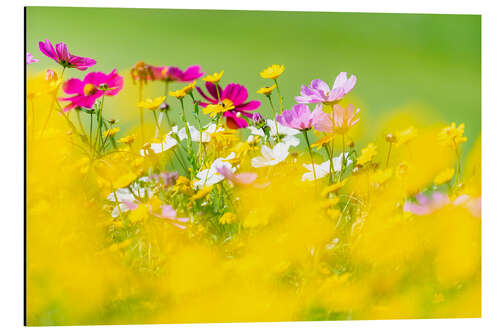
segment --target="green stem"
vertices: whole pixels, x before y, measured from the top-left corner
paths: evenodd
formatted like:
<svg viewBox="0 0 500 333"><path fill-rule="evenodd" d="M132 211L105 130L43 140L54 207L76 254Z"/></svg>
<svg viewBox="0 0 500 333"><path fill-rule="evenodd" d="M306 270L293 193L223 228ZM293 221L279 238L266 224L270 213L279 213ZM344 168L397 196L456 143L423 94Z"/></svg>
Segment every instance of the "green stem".
<svg viewBox="0 0 500 333"><path fill-rule="evenodd" d="M192 139L188 124L186 119L184 106L183 99L179 99L179 100L181 104L182 114L182 118L186 132L188 143L188 148L187 146L188 152L188 156L191 166L194 171L195 167L195 163L193 159Z"/></svg>
<svg viewBox="0 0 500 333"><path fill-rule="evenodd" d="M314 180L316 180L316 175L314 163L313 159L312 152L310 145L309 139L307 134L307 130L305 130L303 131L304 135L307 145L309 154L311 159L313 172Z"/></svg>
<svg viewBox="0 0 500 333"><path fill-rule="evenodd" d="M274 81L276 85L277 90L280 102L280 115L283 111L283 100L280 90L277 80L278 79L274 79Z"/></svg>
<svg viewBox="0 0 500 333"><path fill-rule="evenodd" d="M274 114L274 118L276 129L276 141L279 142L281 141L280 136L278 130L278 123L276 118L277 114L273 103L270 95L267 95L268 99Z"/></svg>

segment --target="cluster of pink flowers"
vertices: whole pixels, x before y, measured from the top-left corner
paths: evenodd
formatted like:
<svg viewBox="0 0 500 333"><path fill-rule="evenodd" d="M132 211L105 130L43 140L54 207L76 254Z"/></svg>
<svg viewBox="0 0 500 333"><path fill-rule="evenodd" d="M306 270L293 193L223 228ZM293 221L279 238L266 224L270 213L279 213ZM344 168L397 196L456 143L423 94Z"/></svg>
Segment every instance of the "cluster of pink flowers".
<svg viewBox="0 0 500 333"><path fill-rule="evenodd" d="M348 93L353 89L356 83L356 78L353 74L347 79L347 72L341 72L337 77L333 85L332 89L323 81L319 79L313 80L309 86L303 85L301 89L301 96L297 96L295 99L298 104L294 105L290 110L284 110L282 114L277 116L277 121L284 126L300 130L308 130L314 127L317 131L344 134L359 121L358 115L359 111L351 103L346 109L337 104ZM330 105L334 108L332 113L323 112L323 105ZM312 112L306 104L317 104Z"/></svg>

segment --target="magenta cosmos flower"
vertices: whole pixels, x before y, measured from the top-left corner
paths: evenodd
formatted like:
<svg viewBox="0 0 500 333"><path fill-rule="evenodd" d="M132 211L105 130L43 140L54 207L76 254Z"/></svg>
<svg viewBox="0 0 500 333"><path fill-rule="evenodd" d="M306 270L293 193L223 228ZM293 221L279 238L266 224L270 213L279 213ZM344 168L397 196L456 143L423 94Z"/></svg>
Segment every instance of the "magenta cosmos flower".
<svg viewBox="0 0 500 333"><path fill-rule="evenodd" d="M123 77L117 74L116 69L114 69L111 73L107 74L100 72L92 72L87 74L83 80L74 78L70 79L63 84L63 89L66 94L75 94L72 96L64 98L60 98L61 101L68 101L71 103L64 107L64 111L70 110L76 107L83 107L91 109L93 106L96 100L104 95L113 96L117 94L123 87Z"/></svg>
<svg viewBox="0 0 500 333"><path fill-rule="evenodd" d="M308 130L312 128L316 116L321 110L321 105L316 106L313 112L311 112L308 106L303 104L298 104L293 106L290 110L284 110L282 114L276 116L277 121L282 125L291 128L299 130Z"/></svg>
<svg viewBox="0 0 500 333"><path fill-rule="evenodd" d="M228 102L232 103L234 107L232 110L224 112L222 116L226 118L227 127L235 129L248 127L248 123L240 114L248 118L252 118L252 113L246 111L252 111L260 107L260 101L253 100L248 102L245 101L248 97L248 90L242 85L233 83L229 84L224 88L219 85L219 94L217 94L216 85L210 82L205 82L205 85L208 92L208 95L204 93L202 89L196 86L197 90L203 98L210 103L200 102L201 107L205 107L209 104L218 104L219 102L227 104Z"/></svg>
<svg viewBox="0 0 500 333"><path fill-rule="evenodd" d="M28 64L35 63L39 61L39 59L35 59L32 54L28 52L26 55L26 64Z"/></svg>
<svg viewBox="0 0 500 333"><path fill-rule="evenodd" d="M57 44L55 48L53 46L50 41L46 38L45 42L39 42L40 51L48 57L52 59L64 67L75 68L79 70L83 71L96 64L96 62L94 59L72 55L69 52L66 44L62 42Z"/></svg>
<svg viewBox="0 0 500 333"><path fill-rule="evenodd" d="M201 67L198 65L194 65L189 67L184 71L177 67L165 66L150 66L153 76L153 80L162 80L171 82L175 81L182 82L189 82L197 79L203 76L205 73L201 71Z"/></svg>
<svg viewBox="0 0 500 333"><path fill-rule="evenodd" d="M351 75L348 80L346 72L341 72L336 78L334 83L332 89L323 81L319 79L313 80L309 86L302 85L301 90L301 96L295 97L297 103L305 104L316 103L326 103L332 104L340 100L353 89L356 83L356 76Z"/></svg>

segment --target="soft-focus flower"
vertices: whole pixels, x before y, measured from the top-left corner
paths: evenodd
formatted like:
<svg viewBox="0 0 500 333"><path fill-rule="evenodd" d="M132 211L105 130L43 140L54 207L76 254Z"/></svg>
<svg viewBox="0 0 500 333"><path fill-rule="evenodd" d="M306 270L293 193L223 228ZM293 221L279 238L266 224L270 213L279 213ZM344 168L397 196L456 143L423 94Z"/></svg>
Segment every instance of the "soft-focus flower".
<svg viewBox="0 0 500 333"><path fill-rule="evenodd" d="M427 215L441 208L450 203L448 196L440 192L435 192L429 197L421 193L416 195L415 197L417 201L416 203L412 202L406 202L402 210L410 212L415 215Z"/></svg>
<svg viewBox="0 0 500 333"><path fill-rule="evenodd" d="M276 84L273 85L269 87L264 87L257 90L257 93L262 94L268 96L270 96L271 95L273 90L276 88Z"/></svg>
<svg viewBox="0 0 500 333"><path fill-rule="evenodd" d="M133 83L136 84L136 82L140 82L142 84L146 84L150 81L154 80L156 78L155 77L152 70L153 66L147 64L142 61L138 61L131 69L130 72Z"/></svg>
<svg viewBox="0 0 500 333"><path fill-rule="evenodd" d="M35 63L39 61L39 59L35 59L32 54L28 52L26 55L26 64L28 64Z"/></svg>
<svg viewBox="0 0 500 333"><path fill-rule="evenodd" d="M361 153L357 160L356 164L360 166L363 166L372 161L373 157L377 154L377 148L373 143L369 143L366 147L361 150Z"/></svg>
<svg viewBox="0 0 500 333"><path fill-rule="evenodd" d="M336 183L334 183L324 188L322 192L321 191L321 196L326 196L332 193L334 193L341 189L345 184L346 182L346 180L341 181ZM329 205L331 206L333 201L333 205L334 204L338 203L339 199L337 197L336 199L330 200Z"/></svg>
<svg viewBox="0 0 500 333"><path fill-rule="evenodd" d="M230 182L241 185L247 185L253 183L256 179L258 174L250 172L245 172L236 174L233 170L225 165L223 165L221 166L216 167L217 172Z"/></svg>
<svg viewBox="0 0 500 333"><path fill-rule="evenodd" d="M119 209L116 205L110 215L115 218L119 215L120 209L122 213L128 211L130 208L130 203L136 203L138 198L150 197L152 193L151 193L150 189L139 186L137 182L134 182L132 185L126 188L120 188L116 190L112 193L108 195L107 200L119 205ZM144 181L148 179L145 178L140 178Z"/></svg>
<svg viewBox="0 0 500 333"><path fill-rule="evenodd" d="M130 145L131 144L135 141L136 137L135 135L130 135L123 137L116 141L119 143L122 143Z"/></svg>
<svg viewBox="0 0 500 333"><path fill-rule="evenodd" d="M116 69L114 69L111 73L107 74L100 72L92 72L87 74L83 80L74 78L70 79L63 84L63 89L66 94L75 94L72 96L64 98L60 98L61 101L68 101L71 103L64 107L64 111L70 110L76 107L83 107L91 109L97 99L104 95L113 96L119 93L123 87L123 77L117 74Z"/></svg>
<svg viewBox="0 0 500 333"><path fill-rule="evenodd" d="M415 127L411 126L405 130L397 132L395 136L396 140L395 144L397 145L395 146L400 146L406 144L410 141L414 139L418 134L418 131Z"/></svg>
<svg viewBox="0 0 500 333"><path fill-rule="evenodd" d="M169 95L177 98L178 99L183 99L186 95L186 93L184 89L178 89L180 90L173 91L169 91Z"/></svg>
<svg viewBox="0 0 500 333"><path fill-rule="evenodd" d="M216 105L221 103L225 105L230 100L234 107L230 110L223 113L229 128L237 129L238 128L244 128L248 126L247 120L242 117L238 116L238 113L246 117L251 118L252 114L248 112L259 108L261 103L254 100L247 102L245 101L248 97L248 91L243 85L232 83L228 85L224 88L218 85L219 93L218 95L216 85L210 82L206 82L205 85L208 92L208 95L204 93L202 89L196 86L197 90L204 99L208 101L208 103L200 102L201 107L205 107L210 104Z"/></svg>
<svg viewBox="0 0 500 333"><path fill-rule="evenodd" d="M261 78L275 79L279 77L284 71L285 69L284 65L279 65L273 64L273 65L267 68L260 73Z"/></svg>
<svg viewBox="0 0 500 333"><path fill-rule="evenodd" d="M474 216L478 218L482 217L481 216L481 199L480 197L476 198L473 198L466 194L462 194L453 201L453 204L458 206L462 206L469 210L470 213Z"/></svg>
<svg viewBox="0 0 500 333"><path fill-rule="evenodd" d="M355 110L355 107L350 103L346 109L337 104L336 104L333 111L334 117L334 128L335 132L340 134L344 134L350 130L359 120L358 114L359 112L359 108Z"/></svg>
<svg viewBox="0 0 500 333"><path fill-rule="evenodd" d="M467 137L463 136L465 124L463 123L457 127L455 122L452 122L452 124L442 129L440 133L439 138L440 142L444 145L450 146L455 148L462 143L467 141Z"/></svg>
<svg viewBox="0 0 500 333"><path fill-rule="evenodd" d="M440 173L434 178L434 182L436 185L440 185L445 183L451 180L455 172L456 171L452 168L448 168Z"/></svg>
<svg viewBox="0 0 500 333"><path fill-rule="evenodd" d="M199 171L195 177L199 180L194 183L195 188L201 188L206 186L210 186L218 183L224 179L224 176L218 172L218 168L226 167L233 172L237 169L231 165L230 161L236 157L234 152L224 158L219 158L215 160L210 167L210 168Z"/></svg>
<svg viewBox="0 0 500 333"><path fill-rule="evenodd" d="M307 105L302 104L298 104L293 106L290 110L284 110L282 114L276 116L277 121L282 125L288 127L299 130L308 130L312 128L314 119L313 114L322 107L317 105L312 113Z"/></svg>
<svg viewBox="0 0 500 333"><path fill-rule="evenodd" d="M237 217L234 213L230 212L226 212L219 220L219 223L222 224L230 224L234 223L237 219Z"/></svg>
<svg viewBox="0 0 500 333"><path fill-rule="evenodd" d="M222 77L224 73L224 70L222 70L222 71L218 73L216 71L214 74L210 75L208 75L204 78L203 79L204 81L209 82L214 84L219 82Z"/></svg>
<svg viewBox="0 0 500 333"><path fill-rule="evenodd" d="M194 89L196 85L196 81L194 81L190 83L182 88L185 92L186 94L190 94Z"/></svg>
<svg viewBox="0 0 500 333"><path fill-rule="evenodd" d="M159 108L162 104L166 98L166 96L161 96L153 99L149 98L146 99L137 103L137 105L138 107L147 109L151 110L155 110Z"/></svg>
<svg viewBox="0 0 500 333"><path fill-rule="evenodd" d="M57 44L55 49L49 40L50 39L46 39L45 42L39 42L39 47L41 52L48 57L52 59L64 67L75 68L79 70L83 71L96 64L96 62L94 59L72 55L69 52L66 44L62 42Z"/></svg>
<svg viewBox="0 0 500 333"><path fill-rule="evenodd" d="M154 215L160 218L179 222L184 222L184 223L189 221L189 218L183 218L177 217L177 213L173 207L169 205L162 205L161 208L161 213L157 214ZM182 226L183 229L186 226Z"/></svg>
<svg viewBox="0 0 500 333"><path fill-rule="evenodd" d="M201 71L201 67L198 65L194 65L189 67L184 71L177 67L169 66L149 66L154 80L161 80L171 82L189 82L197 79L203 76L205 73Z"/></svg>
<svg viewBox="0 0 500 333"><path fill-rule="evenodd" d="M313 80L309 86L302 85L301 90L301 96L295 97L296 102L301 104L320 103L333 104L340 100L353 89L356 83L356 76L351 75L348 80L346 72L341 72L336 78L334 83L332 89L323 81L319 79Z"/></svg>
<svg viewBox="0 0 500 333"><path fill-rule="evenodd" d="M321 138L312 144L311 145L312 148L316 148L319 150L325 145L326 145L330 143L335 139L335 135L333 134L328 134L321 137Z"/></svg>
<svg viewBox="0 0 500 333"><path fill-rule="evenodd" d="M252 166L256 168L269 166L273 166L283 161L287 158L288 154L289 145L282 143L277 143L272 149L267 146L263 145L261 149L262 156L254 157L251 161Z"/></svg>
<svg viewBox="0 0 500 333"><path fill-rule="evenodd" d="M108 137L112 137L116 135L120 130L120 128L118 127L113 127L103 132L102 137L104 138Z"/></svg>
<svg viewBox="0 0 500 333"><path fill-rule="evenodd" d="M331 159L333 160L328 160L320 164L315 164L316 180L324 177L329 174L331 165L336 173L340 171L342 167L342 153L338 156ZM302 174L302 181L306 180L311 181L315 180L313 169L313 164L302 164L309 172ZM344 157L346 161L346 167L352 163L352 160L348 159L348 153L344 153Z"/></svg>

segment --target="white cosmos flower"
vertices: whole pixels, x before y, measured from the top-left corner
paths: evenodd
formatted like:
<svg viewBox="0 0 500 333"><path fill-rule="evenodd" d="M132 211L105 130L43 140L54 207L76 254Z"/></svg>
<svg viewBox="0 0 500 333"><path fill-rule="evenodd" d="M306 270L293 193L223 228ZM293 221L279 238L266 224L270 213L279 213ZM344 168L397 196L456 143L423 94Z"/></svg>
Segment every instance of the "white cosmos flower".
<svg viewBox="0 0 500 333"><path fill-rule="evenodd" d="M156 154L164 152L176 146L179 142L171 135L176 134L180 141L181 141L187 138L185 134L185 129L179 130L178 125L172 127L172 130L168 133L167 133L161 143L151 143L150 146L151 150ZM145 156L146 152L142 148L140 152L141 156Z"/></svg>
<svg viewBox="0 0 500 333"><path fill-rule="evenodd" d="M318 165L318 164L313 165L315 166L316 179L320 179L324 177L329 174L330 166L330 159ZM309 172L304 173L302 176L302 181L308 180L309 181L314 181L314 176L312 164L302 164ZM338 173L341 169L342 163L342 153L340 155L332 159L333 167L334 171ZM352 160L348 159L348 153L343 153L346 160L346 167L352 163Z"/></svg>
<svg viewBox="0 0 500 333"><path fill-rule="evenodd" d="M137 201L136 197L141 198L145 197L149 198L152 194L150 189L141 187L135 182L128 188L121 188L117 189L114 193L110 193L106 199L116 204L117 200L119 204L115 206L111 214L114 219L118 216L120 211L123 213L129 210L129 208L124 202L132 203ZM142 177L137 180L144 181L149 181L149 177ZM115 194L117 195L115 200Z"/></svg>
<svg viewBox="0 0 500 333"><path fill-rule="evenodd" d="M210 142L211 136L213 133L218 132L224 131L224 127L217 127L216 124L211 123L207 128L201 130L201 142L206 143ZM191 136L193 142L200 142L200 132L197 128L193 126L188 123L188 126ZM182 136L183 138L187 138L186 131L184 127L179 131L179 136L183 135Z"/></svg>
<svg viewBox="0 0 500 333"><path fill-rule="evenodd" d="M277 164L283 161L287 158L288 154L289 145L282 143L277 143L272 149L267 146L263 145L261 149L262 156L254 157L251 161L253 167L256 168L276 165Z"/></svg>
<svg viewBox="0 0 500 333"><path fill-rule="evenodd" d="M276 121L272 119L267 119L266 122L270 130L270 136L275 138L277 134L276 127L281 138L281 142L289 145L295 147L299 145L300 141L296 136L301 132L292 128L286 127L282 125ZM249 125L249 127L251 134L261 136L259 137L265 138L265 134L263 130Z"/></svg>
<svg viewBox="0 0 500 333"><path fill-rule="evenodd" d="M217 172L217 168L219 167L225 166L235 173L236 168L231 165L228 161L235 158L235 153L233 152L225 158L219 158L213 161L212 165L207 169L202 170L197 173L196 178L200 179L193 184L197 188L201 188L206 186L210 186L220 182L224 179L224 176Z"/></svg>

